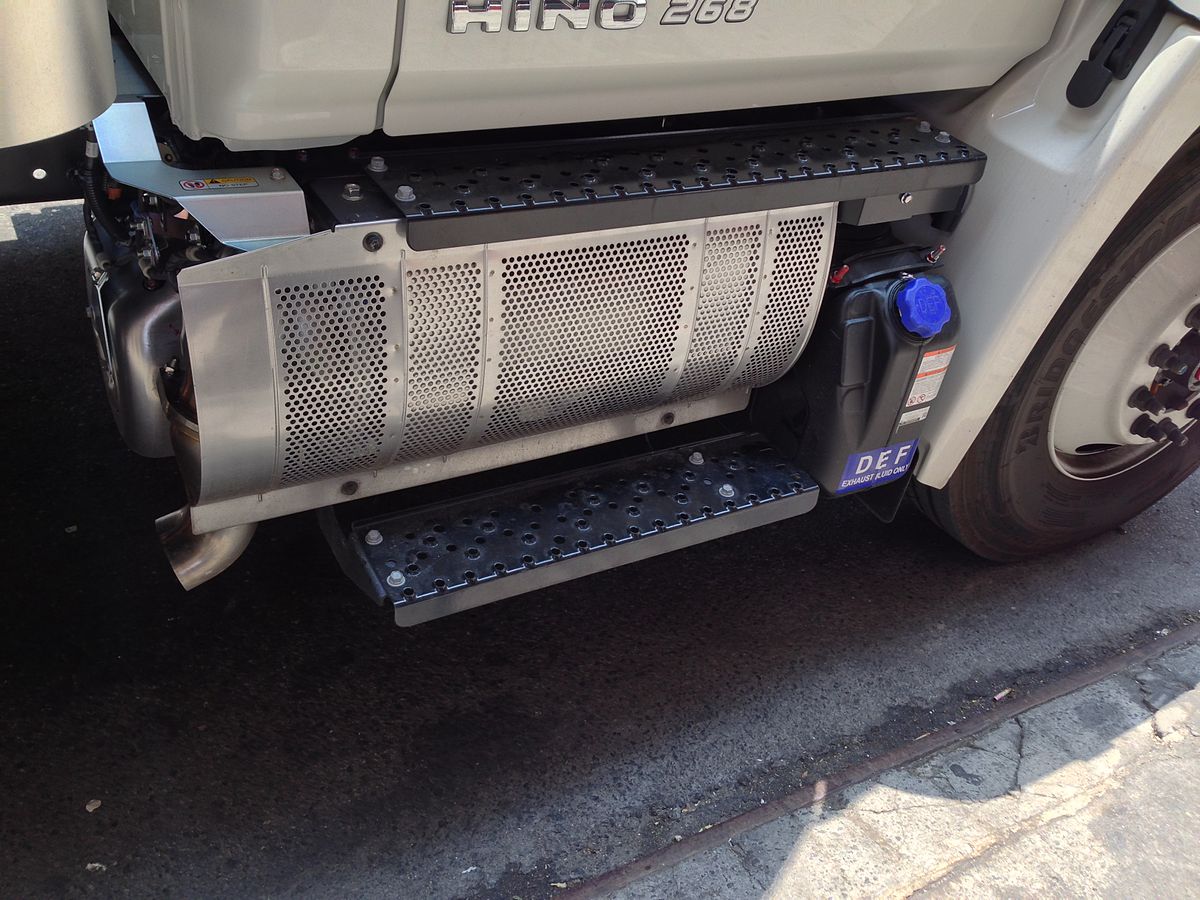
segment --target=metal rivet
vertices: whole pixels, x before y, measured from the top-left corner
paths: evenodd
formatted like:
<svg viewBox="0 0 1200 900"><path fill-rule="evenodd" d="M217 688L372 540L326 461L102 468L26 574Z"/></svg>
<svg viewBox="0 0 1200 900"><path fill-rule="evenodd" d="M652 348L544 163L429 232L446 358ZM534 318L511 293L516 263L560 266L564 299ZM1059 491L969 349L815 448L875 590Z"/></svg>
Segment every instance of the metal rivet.
<svg viewBox="0 0 1200 900"><path fill-rule="evenodd" d="M395 199L400 202L410 202L416 199L415 189L408 185L399 185L395 192Z"/></svg>
<svg viewBox="0 0 1200 900"><path fill-rule="evenodd" d="M369 252L375 253L382 248L384 241L381 235L377 232L370 232L363 237L363 247Z"/></svg>
<svg viewBox="0 0 1200 900"><path fill-rule="evenodd" d="M365 534L364 539L365 543L370 546L379 546L383 541L383 536L378 530L372 529Z"/></svg>
<svg viewBox="0 0 1200 900"><path fill-rule="evenodd" d="M394 570L388 574L386 581L389 586L394 587L402 587L406 582L406 577L401 572Z"/></svg>
<svg viewBox="0 0 1200 900"><path fill-rule="evenodd" d="M351 496L358 492L359 484L355 481L348 481L343 484L340 489L342 494L347 496Z"/></svg>
<svg viewBox="0 0 1200 900"><path fill-rule="evenodd" d="M676 417L674 413L668 412L661 416L661 424L665 426L669 426L674 424Z"/></svg>

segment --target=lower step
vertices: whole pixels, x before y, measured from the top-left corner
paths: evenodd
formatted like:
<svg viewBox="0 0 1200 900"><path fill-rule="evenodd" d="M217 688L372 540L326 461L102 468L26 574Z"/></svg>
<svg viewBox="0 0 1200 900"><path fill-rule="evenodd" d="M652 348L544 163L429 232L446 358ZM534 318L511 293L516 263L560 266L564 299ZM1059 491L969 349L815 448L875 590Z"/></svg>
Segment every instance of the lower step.
<svg viewBox="0 0 1200 900"><path fill-rule="evenodd" d="M758 435L742 435L660 451L517 485L483 495L351 522L342 533L329 535L346 572L377 599L394 604L396 623L408 626L811 511L819 497L816 483Z"/></svg>

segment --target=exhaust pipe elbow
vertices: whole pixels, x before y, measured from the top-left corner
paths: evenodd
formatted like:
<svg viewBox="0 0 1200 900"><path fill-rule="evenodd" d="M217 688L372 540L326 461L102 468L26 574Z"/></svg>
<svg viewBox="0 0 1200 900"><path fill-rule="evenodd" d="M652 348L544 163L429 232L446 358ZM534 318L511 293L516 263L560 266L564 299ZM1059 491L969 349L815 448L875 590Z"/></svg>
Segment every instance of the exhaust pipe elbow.
<svg viewBox="0 0 1200 900"><path fill-rule="evenodd" d="M156 529L165 552L176 577L185 590L191 590L219 575L240 557L248 545L257 527L257 523L242 524L199 535L192 530L191 506L185 506L156 520Z"/></svg>

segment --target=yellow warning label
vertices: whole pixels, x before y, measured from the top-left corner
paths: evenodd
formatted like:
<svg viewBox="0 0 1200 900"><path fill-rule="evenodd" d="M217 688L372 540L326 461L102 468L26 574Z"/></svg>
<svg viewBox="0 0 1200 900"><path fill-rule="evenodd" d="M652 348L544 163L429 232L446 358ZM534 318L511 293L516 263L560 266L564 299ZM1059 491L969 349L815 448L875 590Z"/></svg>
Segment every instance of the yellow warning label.
<svg viewBox="0 0 1200 900"><path fill-rule="evenodd" d="M229 176L213 178L186 180L180 181L180 186L187 191L232 189L254 187L258 186L258 182L255 178L248 176Z"/></svg>

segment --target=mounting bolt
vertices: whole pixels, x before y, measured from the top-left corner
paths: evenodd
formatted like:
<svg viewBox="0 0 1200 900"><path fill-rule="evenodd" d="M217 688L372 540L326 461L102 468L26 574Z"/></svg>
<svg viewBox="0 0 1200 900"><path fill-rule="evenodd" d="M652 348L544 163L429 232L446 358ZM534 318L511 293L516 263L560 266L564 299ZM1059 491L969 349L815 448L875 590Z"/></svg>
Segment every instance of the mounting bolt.
<svg viewBox="0 0 1200 900"><path fill-rule="evenodd" d="M917 127L917 131L921 133L930 133L932 129L929 121L923 120L919 122Z"/></svg>
<svg viewBox="0 0 1200 900"><path fill-rule="evenodd" d="M397 570L393 570L388 575L386 579L388 586L395 587L402 587L406 582L406 578L403 573Z"/></svg>
<svg viewBox="0 0 1200 900"><path fill-rule="evenodd" d="M730 484L726 483L721 485L718 490L718 494L722 497L728 499L733 498L736 494L734 487Z"/></svg>
<svg viewBox="0 0 1200 900"><path fill-rule="evenodd" d="M940 131L934 138L937 143L947 144L951 143L951 137L949 133L945 131Z"/></svg>
<svg viewBox="0 0 1200 900"><path fill-rule="evenodd" d="M912 203L914 198L912 193L908 192L905 192L899 195L899 202L904 205L908 205Z"/></svg>
<svg viewBox="0 0 1200 900"><path fill-rule="evenodd" d="M382 533L375 529L370 529L364 536L364 542L370 546L377 546L383 543L383 538Z"/></svg>
<svg viewBox="0 0 1200 900"><path fill-rule="evenodd" d="M704 464L704 456L698 451L693 451L688 458L689 465L700 466Z"/></svg>
<svg viewBox="0 0 1200 900"><path fill-rule="evenodd" d="M271 171L270 176L271 180L278 182L286 179L286 173L281 167L274 167Z"/></svg>
<svg viewBox="0 0 1200 900"><path fill-rule="evenodd" d="M372 156L370 159L367 167L368 171L375 173L382 173L388 171L388 166L384 158L380 156Z"/></svg>
<svg viewBox="0 0 1200 900"><path fill-rule="evenodd" d="M357 183L353 182L349 182L345 184L341 195L344 200L351 201L357 201L361 200L362 196L361 186Z"/></svg>
<svg viewBox="0 0 1200 900"><path fill-rule="evenodd" d="M383 237L377 232L370 232L363 237L363 247L369 252L374 253L381 249L384 243Z"/></svg>
<svg viewBox="0 0 1200 900"><path fill-rule="evenodd" d="M399 202L413 202L416 198L416 194L414 188L408 185L399 185L395 192L395 199Z"/></svg>

